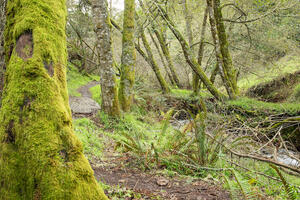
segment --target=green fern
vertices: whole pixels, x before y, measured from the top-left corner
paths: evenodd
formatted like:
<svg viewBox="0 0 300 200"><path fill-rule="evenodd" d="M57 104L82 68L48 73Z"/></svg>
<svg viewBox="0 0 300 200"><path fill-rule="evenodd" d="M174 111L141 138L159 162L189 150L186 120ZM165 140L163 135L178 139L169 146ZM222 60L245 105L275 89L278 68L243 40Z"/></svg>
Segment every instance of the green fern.
<svg viewBox="0 0 300 200"><path fill-rule="evenodd" d="M297 195L294 191L292 187L288 184L286 180L280 171L277 166L270 164L270 168L271 166L276 172L279 176L280 180L281 180L286 192L288 196L288 199L291 200L295 200L298 198L296 197Z"/></svg>

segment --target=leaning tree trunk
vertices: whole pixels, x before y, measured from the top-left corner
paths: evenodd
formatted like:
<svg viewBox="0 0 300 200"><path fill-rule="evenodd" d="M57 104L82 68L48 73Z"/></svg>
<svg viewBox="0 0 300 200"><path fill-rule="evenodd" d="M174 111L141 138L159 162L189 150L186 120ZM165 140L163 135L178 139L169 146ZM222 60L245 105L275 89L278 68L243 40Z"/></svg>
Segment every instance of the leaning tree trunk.
<svg viewBox="0 0 300 200"><path fill-rule="evenodd" d="M6 18L5 13L6 4L6 0L3 0L0 4L0 108L1 106L2 92L4 84L4 78L5 66L5 62L4 45L4 30Z"/></svg>
<svg viewBox="0 0 300 200"><path fill-rule="evenodd" d="M171 20L164 9L159 5L157 5L159 9L160 13L162 17L166 22L169 28L177 39L180 44L184 54L186 61L190 66L194 72L198 75L200 79L210 92L215 98L221 101L225 99L226 98L224 94L223 94L214 86L206 75L197 61L190 47L185 39L176 27L174 23Z"/></svg>
<svg viewBox="0 0 300 200"><path fill-rule="evenodd" d="M10 0L7 4L7 19L5 35L5 51L7 68L0 117L0 199L12 200L27 199L67 199L82 200L107 199L94 177L93 171L83 153L82 144L73 133L71 112L69 108L66 81L66 64L67 58L65 29L66 23L66 0L56 0L38 1L28 0L16 1Z"/></svg>
<svg viewBox="0 0 300 200"><path fill-rule="evenodd" d="M102 103L101 107L104 112L109 114L112 116L120 116L120 111L116 78L114 70L114 65L112 49L111 31L110 28L111 28L110 19L108 11L108 5L107 0L92 0L91 2L92 6L92 10L96 36L97 36L97 50L99 58L100 76L101 93L102 99Z"/></svg>
<svg viewBox="0 0 300 200"><path fill-rule="evenodd" d="M171 57L168 45L166 43L164 36L163 30L160 31L156 28L158 27L153 27L154 32L158 40L163 53L168 63L168 66L171 72L172 77L178 88L182 88L182 85L180 83L177 73L176 73L174 65Z"/></svg>
<svg viewBox="0 0 300 200"><path fill-rule="evenodd" d="M152 30L149 28L147 28L148 31L152 41L158 53L161 60L163 66L170 81L172 85L176 85L175 81L174 81L170 71L169 70L165 61L165 59L162 52L161 51L161 50L158 43L155 39L152 33Z"/></svg>
<svg viewBox="0 0 300 200"><path fill-rule="evenodd" d="M162 89L163 93L169 93L170 91L170 89L167 83L163 77L160 71L160 69L154 58L151 48L148 42L143 29L140 29L140 32L143 43L145 48L148 55L149 62L151 63L151 66L159 82Z"/></svg>
<svg viewBox="0 0 300 200"><path fill-rule="evenodd" d="M124 12L123 33L122 45L121 68L121 73L120 84L119 95L120 103L122 108L125 112L129 111L134 97L133 89L135 78L135 62L136 58L134 38L135 26L135 0L124 0L125 8Z"/></svg>
<svg viewBox="0 0 300 200"><path fill-rule="evenodd" d="M191 49L191 53L194 53L193 48L192 50L193 40L192 23L193 16L192 15L191 11L190 11L188 6L189 4L188 0L184 0L184 7L183 11L184 11L186 27L186 31L188 39L188 45L189 45ZM193 92L194 95L197 95L199 91L200 81L199 83L199 78L195 72L193 72L193 78L192 82ZM200 62L199 64L201 65Z"/></svg>

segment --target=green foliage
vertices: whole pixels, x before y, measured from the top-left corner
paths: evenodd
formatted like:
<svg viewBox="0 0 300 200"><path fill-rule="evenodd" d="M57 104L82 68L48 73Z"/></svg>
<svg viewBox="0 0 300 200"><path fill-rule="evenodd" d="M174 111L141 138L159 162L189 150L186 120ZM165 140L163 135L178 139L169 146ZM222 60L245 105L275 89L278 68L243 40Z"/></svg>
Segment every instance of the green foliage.
<svg viewBox="0 0 300 200"><path fill-rule="evenodd" d="M82 143L83 145L84 154L90 159L97 158L98 160L101 156L102 151L103 147L102 141L100 137L101 132L100 131L97 127L90 119L84 118L79 118L81 119L76 119L73 121L74 129L76 135Z"/></svg>
<svg viewBox="0 0 300 200"><path fill-rule="evenodd" d="M273 165L270 165L277 173L279 175L280 179L281 180L286 192L287 196L288 199L291 200L296 200L298 195L299 198L300 196L300 194L298 194L297 196L296 191L294 191L292 187L288 184L286 179L285 179L283 175L280 171L277 166Z"/></svg>

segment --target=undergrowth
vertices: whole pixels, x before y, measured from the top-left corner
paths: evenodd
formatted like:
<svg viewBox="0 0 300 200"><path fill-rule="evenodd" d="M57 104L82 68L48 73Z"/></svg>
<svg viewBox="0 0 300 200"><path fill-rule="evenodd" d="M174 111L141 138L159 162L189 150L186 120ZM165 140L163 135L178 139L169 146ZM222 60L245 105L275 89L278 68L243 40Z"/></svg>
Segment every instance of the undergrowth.
<svg viewBox="0 0 300 200"><path fill-rule="evenodd" d="M290 196L299 196L299 189L300 183L298 179L281 171L286 181L286 186L280 178L280 176L276 170L265 163L244 159L239 159L230 157L220 143L225 143L228 149L235 149L240 146L244 147L249 144L249 137L240 137L234 139L220 129L216 129L214 133L209 133L210 137L207 136L203 120L200 115L196 116L191 116L193 120L189 121L179 129L175 128L172 119L173 109L166 113L161 113L161 117L155 116L160 120L156 121L148 121L143 110L139 112L125 113L120 120L115 120L102 113L99 116L104 125L105 131L109 130L115 133L106 135L114 139L117 145L116 147L119 151L128 153L134 158L135 162L129 164L144 170L163 170L167 175L174 176L185 176L205 179L209 177L215 182L222 184L229 191L234 199L291 199ZM247 170L240 168L227 161L238 163L243 166L247 166ZM278 181L273 180L257 173L255 171L278 179ZM204 123L211 123L208 120ZM283 188L289 188L288 191Z"/></svg>

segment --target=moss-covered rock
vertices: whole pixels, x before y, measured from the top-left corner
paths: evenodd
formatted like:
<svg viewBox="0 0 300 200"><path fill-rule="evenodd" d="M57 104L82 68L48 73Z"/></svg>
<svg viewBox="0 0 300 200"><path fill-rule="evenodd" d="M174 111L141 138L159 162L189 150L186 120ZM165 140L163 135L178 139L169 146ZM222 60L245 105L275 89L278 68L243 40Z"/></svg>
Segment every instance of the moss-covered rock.
<svg viewBox="0 0 300 200"><path fill-rule="evenodd" d="M93 172L87 160L84 156L81 143L73 133L71 113L69 108L66 84L66 59L67 61L65 28L66 22L66 0L49 0L45 1L37 0L7 1L7 19L5 35L5 45L7 69L6 71L2 105L0 115L0 199L12 200L31 199L64 199L81 200L107 199L93 176Z"/></svg>

